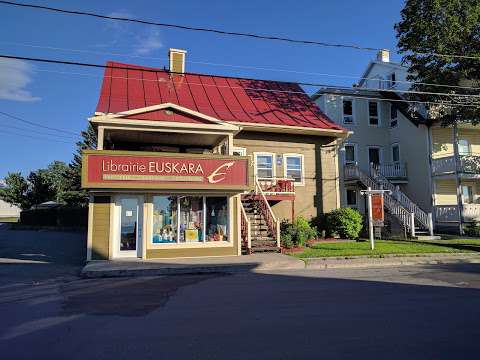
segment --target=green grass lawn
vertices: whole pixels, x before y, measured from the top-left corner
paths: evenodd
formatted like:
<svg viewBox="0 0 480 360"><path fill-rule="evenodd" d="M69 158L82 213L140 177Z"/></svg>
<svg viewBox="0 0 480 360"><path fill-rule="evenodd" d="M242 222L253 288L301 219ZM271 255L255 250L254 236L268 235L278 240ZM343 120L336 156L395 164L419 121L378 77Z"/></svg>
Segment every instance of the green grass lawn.
<svg viewBox="0 0 480 360"><path fill-rule="evenodd" d="M370 244L368 241L335 243L318 243L309 248L306 248L304 252L292 255L300 258L358 256L360 255L379 256L390 254L406 255L409 254L439 253L479 252L480 252L480 239L456 239L454 240L418 241L410 241L404 240L400 241L386 240L375 240L375 250L370 250Z"/></svg>
<svg viewBox="0 0 480 360"><path fill-rule="evenodd" d="M15 223L19 221L19 218L17 217L1 217L0 219L0 223Z"/></svg>

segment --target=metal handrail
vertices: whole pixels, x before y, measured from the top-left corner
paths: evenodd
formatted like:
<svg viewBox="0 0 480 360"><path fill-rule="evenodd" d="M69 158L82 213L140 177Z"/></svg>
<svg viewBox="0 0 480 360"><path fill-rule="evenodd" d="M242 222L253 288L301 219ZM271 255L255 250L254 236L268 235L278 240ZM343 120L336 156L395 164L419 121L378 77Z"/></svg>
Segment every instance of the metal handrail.
<svg viewBox="0 0 480 360"><path fill-rule="evenodd" d="M249 220L243 205L240 201L241 215L241 233L242 239L249 254L251 251L252 246L251 241L251 224Z"/></svg>
<svg viewBox="0 0 480 360"><path fill-rule="evenodd" d="M267 225L270 229L271 233L275 235L277 243L277 247L280 247L280 227L279 220L275 216L273 212L260 185L258 178L255 181L256 193L260 195L261 199L260 204L264 204L260 206L261 211L262 211L267 223Z"/></svg>

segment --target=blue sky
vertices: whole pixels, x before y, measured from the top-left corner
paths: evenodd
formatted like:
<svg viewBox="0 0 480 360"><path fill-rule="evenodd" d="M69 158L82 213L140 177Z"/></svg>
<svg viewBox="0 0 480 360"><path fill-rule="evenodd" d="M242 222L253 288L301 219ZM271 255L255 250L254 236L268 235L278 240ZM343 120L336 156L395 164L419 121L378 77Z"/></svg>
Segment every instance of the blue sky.
<svg viewBox="0 0 480 360"><path fill-rule="evenodd" d="M203 62L263 67L338 75L360 76L368 62L376 56L373 52L290 44L279 42L229 37L219 35L57 14L0 5L0 53L95 63L103 63L108 60L162 67L167 65L167 52L170 47L187 49L187 71L337 85L350 85L356 81L352 78L311 75L199 64ZM34 2L42 5L111 14L200 27L209 27L232 31L257 33L338 43L350 43L370 47L395 49L396 41L393 26L400 18L403 0L283 1L207 1L184 0L180 3L173 1L79 1L48 1ZM31 121L77 133L86 128L88 118L95 111L103 70L60 65L0 60L0 111ZM54 159L69 162L74 151L75 136L31 126L0 114L0 178L13 171L25 173L46 166ZM77 50L43 49L36 46ZM392 61L399 61L398 55L391 54ZM117 55L98 54L98 52L121 54Z"/></svg>

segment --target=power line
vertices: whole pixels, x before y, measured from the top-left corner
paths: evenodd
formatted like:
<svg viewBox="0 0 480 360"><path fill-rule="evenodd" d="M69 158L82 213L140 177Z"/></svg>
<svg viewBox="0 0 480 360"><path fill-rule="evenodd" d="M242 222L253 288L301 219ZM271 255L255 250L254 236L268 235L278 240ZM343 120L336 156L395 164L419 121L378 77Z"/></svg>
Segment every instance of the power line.
<svg viewBox="0 0 480 360"><path fill-rule="evenodd" d="M51 127L38 123L27 120L24 119L14 115L6 113L7 112L0 111L1 116L2 115L13 119L19 121L26 123L30 125L39 127L54 131L55 131L71 135L79 136L80 135L76 133L71 131L65 130L59 128Z"/></svg>
<svg viewBox="0 0 480 360"><path fill-rule="evenodd" d="M289 73L307 75L354 79L357 80L371 80L388 83L388 80L379 79L349 75L335 74L315 72L303 71L288 69L281 69L269 67L257 66L249 65L229 64L206 61L202 61L186 60L187 63L198 64L202 65L215 66L238 68L267 71ZM21 46L35 48L58 51L82 53L88 53L98 55L118 56L122 57L135 58L166 61L167 57L154 57L129 54L114 52L108 52L79 49L64 48L58 47L37 45L33 44L25 44L12 42L0 41L0 43L11 45ZM453 85L420 82L403 80L396 80L396 83L407 84L415 84L419 85L440 87L456 89L475 90L480 90L480 87Z"/></svg>
<svg viewBox="0 0 480 360"><path fill-rule="evenodd" d="M1 124L1 127L4 128L8 128L34 133L46 136L50 136L56 138L65 139L65 135L47 133L45 132L37 131L33 129L30 129L22 127L18 127L13 125L7 124ZM74 139L73 135L70 139Z"/></svg>
<svg viewBox="0 0 480 360"><path fill-rule="evenodd" d="M162 27L175 28L185 30L213 33L223 35L251 38L263 40L283 41L284 42L338 48L348 48L357 50L372 51L384 50L381 48L369 47L352 44L344 44L310 40L304 40L277 36L269 35L265 35L250 33L235 32L208 28L195 27L184 25L155 22L146 20L115 16L105 15L96 13L62 9L45 6L7 1L0 1L0 4L47 11L80 16L86 16L103 19L121 21ZM420 55L426 55L440 57L449 57L469 59L480 60L480 57L455 54L427 53L414 53Z"/></svg>
<svg viewBox="0 0 480 360"><path fill-rule="evenodd" d="M0 55L0 58L14 59L21 60L68 65L82 66L86 67L111 69L126 70L134 71L139 70L146 72L158 73L166 70L151 69L143 68L140 69L130 68L126 66L117 66L97 64L76 62L60 60L37 58L6 55ZM464 98L480 98L480 95L430 92L426 92L411 90L397 90L373 88L352 88L344 86L336 86L334 87L346 90L365 91L378 91L395 93L418 94L442 96L452 97L453 96ZM296 84L305 86L322 87L332 87L331 85L325 84L303 82L299 82L276 80L254 79L231 77L226 77L228 78L240 80L255 81L272 81L285 84ZM180 73L168 71L171 74L186 74L190 75L220 77L217 75L193 73L191 72ZM253 88L249 90L264 91L272 91L269 89L263 89Z"/></svg>
<svg viewBox="0 0 480 360"><path fill-rule="evenodd" d="M37 140L40 140L48 142L55 142L68 144L72 145L73 143L71 142L48 138L33 136L25 134L8 131L6 131L2 129L0 129L0 133L2 134L11 135L29 138Z"/></svg>
<svg viewBox="0 0 480 360"><path fill-rule="evenodd" d="M447 102L442 100L438 101L426 101L402 99L390 99L364 95L358 96L341 94L327 93L332 96L348 96L349 98L353 98L373 100L388 102L394 102L418 104L431 105L453 106L460 107L478 107L478 105L457 103L450 101ZM241 89L245 90L289 94L307 94L309 97L314 95L318 92L313 92L309 93L305 91L281 90L249 87L245 86L235 86L212 84L195 83L188 80L188 85L222 88ZM98 75L67 71L61 71L42 69L34 69L31 71L70 75L74 75L101 79L106 78L127 80L151 82L158 82L158 80L140 78L105 75ZM111 96L110 99L126 100L123 98L119 98ZM350 90L361 90L361 88L347 88ZM324 85L324 87L335 88L334 86L328 85ZM111 67L104 66L108 68L113 68ZM158 72L159 70L154 70Z"/></svg>

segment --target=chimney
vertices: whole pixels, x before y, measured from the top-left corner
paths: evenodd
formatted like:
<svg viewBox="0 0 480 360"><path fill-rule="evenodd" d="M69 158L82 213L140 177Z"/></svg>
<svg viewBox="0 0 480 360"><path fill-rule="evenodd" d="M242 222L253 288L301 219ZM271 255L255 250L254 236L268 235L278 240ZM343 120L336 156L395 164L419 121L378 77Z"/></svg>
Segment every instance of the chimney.
<svg viewBox="0 0 480 360"><path fill-rule="evenodd" d="M389 50L387 49L382 49L377 52L377 61L385 62L388 63L389 61Z"/></svg>
<svg viewBox="0 0 480 360"><path fill-rule="evenodd" d="M179 74L183 74L185 71L185 59L186 51L184 50L170 48L169 51L169 68L171 72Z"/></svg>

